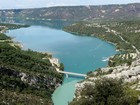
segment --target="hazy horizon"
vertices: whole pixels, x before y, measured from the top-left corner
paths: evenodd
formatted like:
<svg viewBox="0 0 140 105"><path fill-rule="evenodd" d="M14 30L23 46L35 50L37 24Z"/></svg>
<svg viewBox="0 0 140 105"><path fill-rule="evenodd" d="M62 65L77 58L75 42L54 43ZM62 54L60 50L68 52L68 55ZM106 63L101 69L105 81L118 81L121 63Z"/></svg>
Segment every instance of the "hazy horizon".
<svg viewBox="0 0 140 105"><path fill-rule="evenodd" d="M18 9L33 8L38 8L47 7L62 6L72 6L87 5L104 5L119 4L123 4L136 3L140 3L140 0L122 0L124 1L120 0L116 1L112 0L100 0L96 1L90 0L50 0L52 1L44 0L21 0L23 1L19 0L13 0L11 3L11 0L6 0L4 1L0 1L0 9Z"/></svg>

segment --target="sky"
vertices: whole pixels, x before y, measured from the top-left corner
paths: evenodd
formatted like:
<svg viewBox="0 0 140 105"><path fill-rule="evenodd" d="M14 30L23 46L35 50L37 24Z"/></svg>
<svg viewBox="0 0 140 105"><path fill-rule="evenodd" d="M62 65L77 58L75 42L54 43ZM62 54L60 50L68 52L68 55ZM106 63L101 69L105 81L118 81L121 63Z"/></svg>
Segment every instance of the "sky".
<svg viewBox="0 0 140 105"><path fill-rule="evenodd" d="M140 0L0 0L0 9L11 9L26 8L37 8L44 7L59 6L66 6L71 5L69 6L76 5L99 5L114 4L120 4L135 3L140 3Z"/></svg>

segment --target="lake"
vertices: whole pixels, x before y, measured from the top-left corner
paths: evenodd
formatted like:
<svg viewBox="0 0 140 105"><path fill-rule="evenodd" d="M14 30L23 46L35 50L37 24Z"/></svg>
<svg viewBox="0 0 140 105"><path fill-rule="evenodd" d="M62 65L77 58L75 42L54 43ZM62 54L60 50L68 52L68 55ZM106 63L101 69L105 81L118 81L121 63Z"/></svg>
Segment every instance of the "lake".
<svg viewBox="0 0 140 105"><path fill-rule="evenodd" d="M99 39L94 37L78 36L62 31L62 27L66 25L64 24L60 24L61 23L58 19L57 21L51 21L51 24L47 22L46 21L42 22L43 21L37 23L41 23L39 24L30 24L33 23L33 21L29 23L29 22L27 23L32 25L28 28L24 28L13 30L9 30L8 35L14 37L13 41L17 41L20 42L24 46L23 49L31 49L35 51L44 52L48 52L53 54L53 56L59 59L59 61L63 63L65 67L65 71L66 71L85 74L90 71L101 67L105 67L107 65L107 61L105 61L105 59L117 53L114 45L111 44ZM63 84L61 87L57 88L52 97L54 104L55 105L67 105L69 101L71 101L73 98L75 90L75 83L83 79L81 78L74 77L70 77L68 78L64 78ZM67 21L66 21L63 23L67 23Z"/></svg>

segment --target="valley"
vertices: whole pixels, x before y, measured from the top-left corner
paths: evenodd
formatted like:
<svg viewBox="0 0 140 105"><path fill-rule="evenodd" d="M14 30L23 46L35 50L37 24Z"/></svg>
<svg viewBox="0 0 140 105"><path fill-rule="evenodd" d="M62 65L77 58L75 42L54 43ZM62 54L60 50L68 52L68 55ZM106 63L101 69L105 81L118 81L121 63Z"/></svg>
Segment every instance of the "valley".
<svg viewBox="0 0 140 105"><path fill-rule="evenodd" d="M43 8L19 9L12 9L0 10L0 82L0 104L5 105L9 104L16 105L56 105L136 105L139 103L140 91L140 29L140 3L131 3L129 4L100 5L98 6L94 5L84 6L59 6ZM60 73L73 73L84 76L85 78L74 76L66 76ZM102 94L98 94L98 90Z"/></svg>

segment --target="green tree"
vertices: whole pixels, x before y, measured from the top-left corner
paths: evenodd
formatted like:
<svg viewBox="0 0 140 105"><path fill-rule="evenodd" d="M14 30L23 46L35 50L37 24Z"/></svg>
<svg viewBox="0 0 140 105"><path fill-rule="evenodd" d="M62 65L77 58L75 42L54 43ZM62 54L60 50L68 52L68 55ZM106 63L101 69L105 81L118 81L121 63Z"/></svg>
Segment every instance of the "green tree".
<svg viewBox="0 0 140 105"><path fill-rule="evenodd" d="M104 79L102 79L95 81L95 85L94 86L90 85L86 85L83 89L81 93L81 98L77 100L78 99L74 99L74 101L69 104L72 105L137 105L137 101L136 101L132 103L133 97L126 95L126 93L123 85L121 81L120 80L112 79L102 78Z"/></svg>

